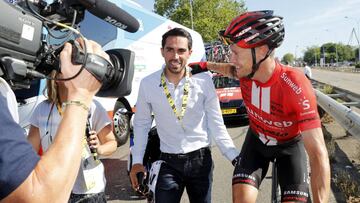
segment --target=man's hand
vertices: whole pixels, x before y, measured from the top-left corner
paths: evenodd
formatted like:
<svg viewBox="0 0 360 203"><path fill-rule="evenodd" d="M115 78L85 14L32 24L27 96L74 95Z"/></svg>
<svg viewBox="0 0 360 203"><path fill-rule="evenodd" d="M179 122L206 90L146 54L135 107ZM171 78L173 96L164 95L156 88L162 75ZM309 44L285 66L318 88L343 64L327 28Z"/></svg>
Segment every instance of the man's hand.
<svg viewBox="0 0 360 203"><path fill-rule="evenodd" d="M191 73L192 75L203 72L208 71L207 66L207 62L196 62L192 63L189 63L188 66L192 68Z"/></svg>
<svg viewBox="0 0 360 203"><path fill-rule="evenodd" d="M89 133L89 137L87 139L88 144L90 148L90 149L94 149L97 150L100 145L100 142L97 135L96 131L90 131ZM100 154L99 151L98 153Z"/></svg>
<svg viewBox="0 0 360 203"><path fill-rule="evenodd" d="M145 174L144 178L145 178L147 174L146 173L144 166L141 164L134 164L131 169L130 174L130 178L132 185L133 188L136 192L139 188L139 182L138 182L136 174L140 173L138 172L143 172Z"/></svg>
<svg viewBox="0 0 360 203"><path fill-rule="evenodd" d="M93 97L101 87L101 83L90 73L84 68L81 73L75 78L64 82L68 92L68 100L79 100L90 103ZM68 78L73 76L78 73L82 65L74 65L71 61L72 47L70 43L66 43L60 55L61 67L61 78ZM80 44L84 45L84 42L86 45L87 53L91 53L96 54L103 57L109 61L109 56L103 51L100 45L93 41L84 39L86 41L79 40Z"/></svg>

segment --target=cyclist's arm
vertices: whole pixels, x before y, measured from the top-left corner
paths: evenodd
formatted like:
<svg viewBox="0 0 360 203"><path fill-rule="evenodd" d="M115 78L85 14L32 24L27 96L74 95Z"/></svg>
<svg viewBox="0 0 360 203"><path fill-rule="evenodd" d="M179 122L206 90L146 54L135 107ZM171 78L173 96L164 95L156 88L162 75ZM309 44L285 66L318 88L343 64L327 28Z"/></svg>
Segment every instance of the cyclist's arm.
<svg viewBox="0 0 360 203"><path fill-rule="evenodd" d="M235 67L233 64L229 63L223 63L207 62L207 69L223 75L230 78L236 78Z"/></svg>
<svg viewBox="0 0 360 203"><path fill-rule="evenodd" d="M330 191L330 168L327 149L326 148L324 139L321 127L317 128L311 129L302 132L304 142L306 150L308 154L310 163L311 171L311 184L313 199L314 203L323 202L328 202L329 195Z"/></svg>

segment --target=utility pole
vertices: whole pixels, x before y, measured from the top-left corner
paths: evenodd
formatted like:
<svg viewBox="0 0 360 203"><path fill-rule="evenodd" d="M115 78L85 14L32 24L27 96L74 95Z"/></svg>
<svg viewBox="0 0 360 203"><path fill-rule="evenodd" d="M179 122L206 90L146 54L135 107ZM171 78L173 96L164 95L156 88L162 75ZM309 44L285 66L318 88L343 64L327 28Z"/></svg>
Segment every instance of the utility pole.
<svg viewBox="0 0 360 203"><path fill-rule="evenodd" d="M192 30L194 30L193 19L193 11L192 0L189 0L190 8L190 12L191 22L191 26Z"/></svg>

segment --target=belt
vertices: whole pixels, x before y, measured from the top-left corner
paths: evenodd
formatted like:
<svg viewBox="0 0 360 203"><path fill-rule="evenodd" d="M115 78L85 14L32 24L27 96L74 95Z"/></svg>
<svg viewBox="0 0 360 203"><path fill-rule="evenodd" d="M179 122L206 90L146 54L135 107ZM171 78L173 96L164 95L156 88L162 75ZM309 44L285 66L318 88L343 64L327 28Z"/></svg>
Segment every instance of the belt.
<svg viewBox="0 0 360 203"><path fill-rule="evenodd" d="M205 147L188 153L178 153L180 154L167 153L161 152L160 157L160 159L189 159L206 155L211 153L211 151L209 147Z"/></svg>

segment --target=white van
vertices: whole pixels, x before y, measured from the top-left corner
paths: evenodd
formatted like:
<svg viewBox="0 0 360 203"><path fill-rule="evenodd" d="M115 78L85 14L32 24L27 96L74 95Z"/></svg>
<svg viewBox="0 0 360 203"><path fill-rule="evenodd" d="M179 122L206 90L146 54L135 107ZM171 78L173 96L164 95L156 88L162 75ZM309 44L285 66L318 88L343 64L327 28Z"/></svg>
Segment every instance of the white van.
<svg viewBox="0 0 360 203"><path fill-rule="evenodd" d="M104 98L96 97L108 112L109 116L114 118L114 130L119 146L126 143L130 132L129 121L131 114L123 112L133 112L137 97L140 80L144 77L162 68L164 61L160 51L162 35L170 29L177 27L182 27L191 33L193 40L193 52L189 62L200 61L205 60L205 50L202 38L200 34L175 22L158 15L147 10L140 5L130 0L109 0L127 12L138 20L140 24L139 30L135 33L130 33L111 25L87 12L84 19L80 25L80 29L84 36L101 44L105 50L118 48L131 50L135 53L134 68L134 76L132 84L132 91L130 95L122 98ZM34 107L39 101L43 99L42 94L42 90L45 85L45 81L34 83L32 94L29 96L29 90L23 91L23 93L18 93L19 97L25 92L27 96L22 95L22 101L27 101L25 105L19 104L20 116L20 124L24 127L28 125L28 120L32 112Z"/></svg>

